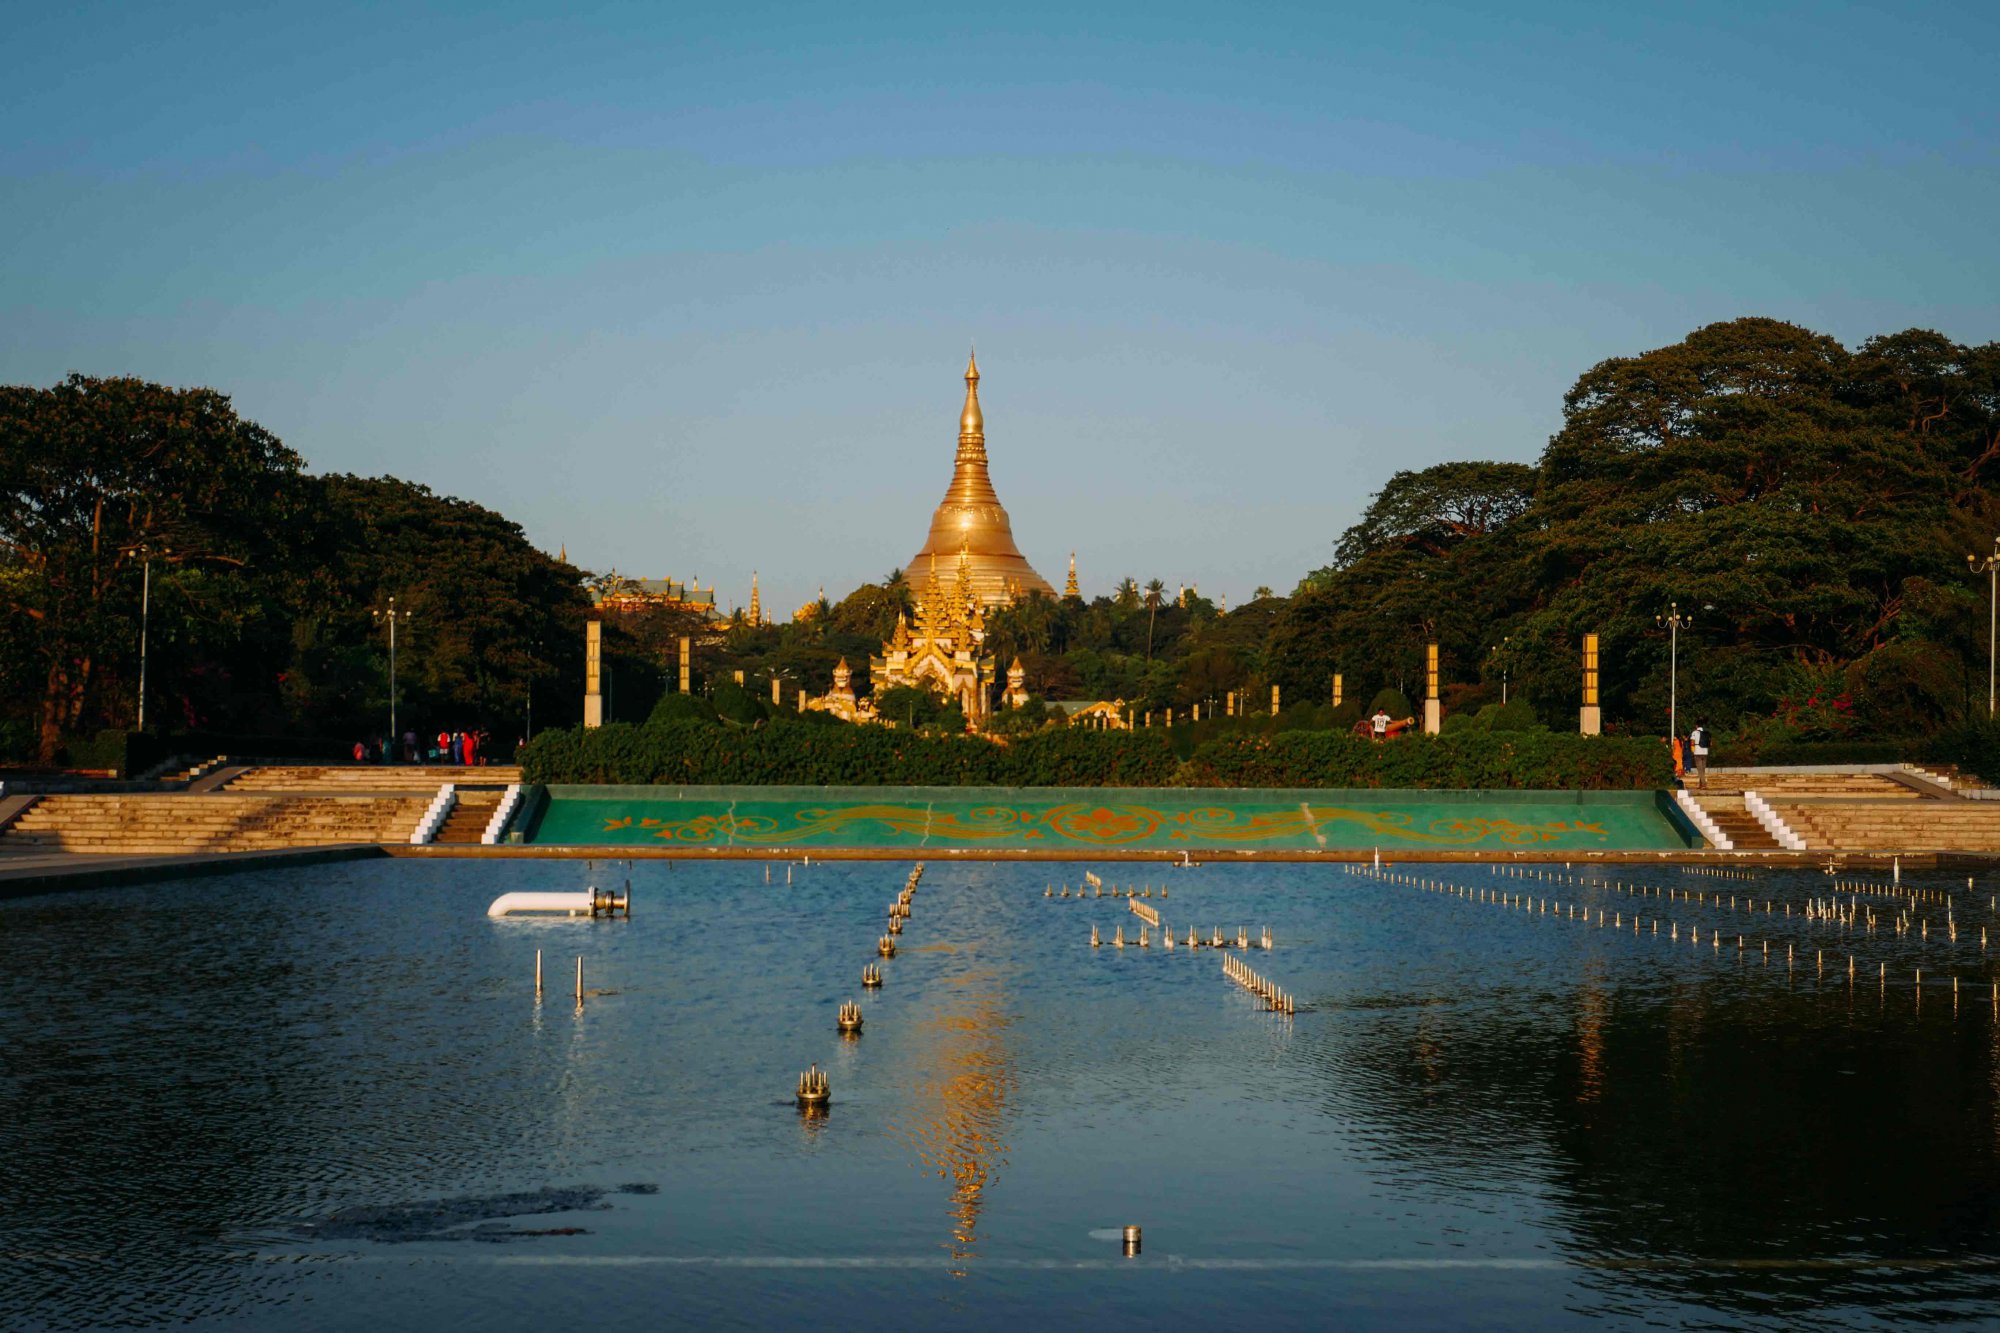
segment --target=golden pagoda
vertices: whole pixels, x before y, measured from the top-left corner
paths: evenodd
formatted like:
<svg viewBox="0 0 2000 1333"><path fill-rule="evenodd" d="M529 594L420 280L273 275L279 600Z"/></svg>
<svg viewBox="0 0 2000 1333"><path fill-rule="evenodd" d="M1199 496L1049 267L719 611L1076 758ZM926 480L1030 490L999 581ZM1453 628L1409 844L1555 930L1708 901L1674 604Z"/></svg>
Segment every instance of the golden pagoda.
<svg viewBox="0 0 2000 1333"><path fill-rule="evenodd" d="M989 476L982 413L977 394L979 375L975 359L970 359L965 377L967 388L953 476L944 499L936 509L927 540L908 567L916 570L939 558L960 560L975 595L983 606L1006 604L1023 595L1037 591L1054 598L1054 588L1034 570L1015 544L1008 515L998 499Z"/></svg>
<svg viewBox="0 0 2000 1333"><path fill-rule="evenodd" d="M948 592L941 583L933 556L926 580L916 598L917 625L913 628L902 614L880 657L871 657L870 666L875 697L898 686L919 686L958 704L971 726L982 726L989 714L989 693L994 681L994 658L984 653L985 609L975 589L972 557L968 548L960 551L955 582Z"/></svg>

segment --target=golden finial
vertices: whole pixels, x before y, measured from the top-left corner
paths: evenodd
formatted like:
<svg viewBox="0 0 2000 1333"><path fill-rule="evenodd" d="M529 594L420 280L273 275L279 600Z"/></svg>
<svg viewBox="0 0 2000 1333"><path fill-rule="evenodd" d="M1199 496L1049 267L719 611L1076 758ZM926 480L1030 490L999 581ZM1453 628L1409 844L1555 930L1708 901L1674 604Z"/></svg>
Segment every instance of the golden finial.
<svg viewBox="0 0 2000 1333"><path fill-rule="evenodd" d="M977 397L979 376L975 358L969 358L965 379L967 386L966 400L961 419L961 445L978 445L983 447L983 414Z"/></svg>
<svg viewBox="0 0 2000 1333"><path fill-rule="evenodd" d="M748 614L748 619L753 626L762 624L758 577L757 572L753 570L752 586Z"/></svg>
<svg viewBox="0 0 2000 1333"><path fill-rule="evenodd" d="M1068 574L1064 595L1067 598L1080 598L1080 591L1077 577L1075 552L1071 551L1069 559Z"/></svg>
<svg viewBox="0 0 2000 1333"><path fill-rule="evenodd" d="M558 561L562 563L567 563L566 544L562 544L559 549Z"/></svg>

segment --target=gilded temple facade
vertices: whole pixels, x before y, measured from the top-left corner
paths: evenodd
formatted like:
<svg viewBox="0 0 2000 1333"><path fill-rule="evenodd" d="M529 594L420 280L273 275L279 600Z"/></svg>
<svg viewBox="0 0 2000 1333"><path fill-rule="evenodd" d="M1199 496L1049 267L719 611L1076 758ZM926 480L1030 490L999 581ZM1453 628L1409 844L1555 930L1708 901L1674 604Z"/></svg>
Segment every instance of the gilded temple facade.
<svg viewBox="0 0 2000 1333"><path fill-rule="evenodd" d="M935 557L931 558L927 579L916 600L916 625L901 616L881 656L871 658L870 669L875 697L897 686L917 686L957 702L971 726L981 727L990 714L989 701L994 680L994 659L983 652L986 604L978 590L974 562L969 550L961 550L952 587L947 592L938 577Z"/></svg>
<svg viewBox="0 0 2000 1333"><path fill-rule="evenodd" d="M978 398L979 373L973 357L965 374L966 395L952 480L933 516L927 539L907 568L923 569L927 562L960 559L974 594L984 607L1003 605L1034 591L1055 597L1055 590L1030 564L1014 543L1010 520L995 491L989 475L982 411Z"/></svg>

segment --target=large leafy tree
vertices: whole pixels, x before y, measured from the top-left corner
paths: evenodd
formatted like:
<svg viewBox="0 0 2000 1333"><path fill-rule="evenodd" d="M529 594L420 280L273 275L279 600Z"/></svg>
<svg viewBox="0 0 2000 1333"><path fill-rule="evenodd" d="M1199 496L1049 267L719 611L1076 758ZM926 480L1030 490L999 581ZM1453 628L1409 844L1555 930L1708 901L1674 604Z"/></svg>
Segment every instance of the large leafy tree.
<svg viewBox="0 0 2000 1333"><path fill-rule="evenodd" d="M386 610L390 596L410 618L398 629L400 716L429 726L510 728L525 719L530 688L566 685L581 693L577 675L587 603L581 572L542 553L506 517L469 501L435 495L424 486L395 479L336 475L321 480L323 504L342 535L336 590L301 620L303 645L367 645L366 658L381 664L387 636L374 612ZM344 680L337 693L299 701L331 722L350 714L357 701ZM372 709L384 694L370 681L365 695L371 713L353 724L373 724ZM654 637L671 640L671 625Z"/></svg>
<svg viewBox="0 0 2000 1333"><path fill-rule="evenodd" d="M204 674L230 696L253 692L276 678L271 657L282 645L282 620L272 609L311 578L300 555L320 533L294 453L257 424L238 417L227 397L209 389L174 389L134 379L73 376L53 388L0 387L0 532L8 644L0 659L17 675L11 688L36 700L36 748L44 762L55 759L65 734L95 721L129 721L136 710L137 634L145 566L150 562L154 585L157 641L180 670L160 673L165 694Z"/></svg>

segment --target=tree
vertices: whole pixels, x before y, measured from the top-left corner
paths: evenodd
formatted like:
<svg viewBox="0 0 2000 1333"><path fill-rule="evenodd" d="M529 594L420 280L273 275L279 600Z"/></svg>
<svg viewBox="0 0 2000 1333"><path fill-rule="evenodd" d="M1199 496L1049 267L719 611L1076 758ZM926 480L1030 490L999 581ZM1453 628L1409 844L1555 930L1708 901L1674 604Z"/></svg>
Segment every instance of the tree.
<svg viewBox="0 0 2000 1333"><path fill-rule="evenodd" d="M184 658L207 659L253 641L266 655L274 644L264 625L270 601L295 591L304 576L286 548L316 527L299 474L300 459L261 426L237 417L227 397L208 389L179 390L130 378L103 379L74 375L53 388L0 387L0 548L8 564L4 588L10 630L21 642L0 657L34 678L12 684L39 697L37 750L43 763L56 759L64 735L94 721L125 720L136 663L142 568L150 556L166 615L178 619Z"/></svg>
<svg viewBox="0 0 2000 1333"><path fill-rule="evenodd" d="M428 488L396 479L334 475L322 480L324 510L346 530L334 595L312 610L312 633L340 642L371 635L368 613L394 594L412 618L403 634L398 680L408 718L426 715L459 726L498 726L524 715L529 688L580 664L582 625L589 607L579 571L542 553L528 542L517 524L473 502L433 494ZM692 632L698 616L656 608L612 617L624 651L642 651L655 682L678 667L678 635ZM319 710L330 724L341 723L338 708Z"/></svg>
<svg viewBox="0 0 2000 1333"><path fill-rule="evenodd" d="M1145 590L1145 603L1148 613L1147 659L1151 661L1153 649L1153 634L1156 617L1163 600L1164 583L1156 578L1147 582Z"/></svg>
<svg viewBox="0 0 2000 1333"><path fill-rule="evenodd" d="M1538 469L1524 464L1501 462L1452 462L1417 471L1399 471L1391 477L1356 524L1345 532L1336 546L1336 566L1350 566L1368 554L1394 546L1411 546L1439 555L1458 542L1490 534L1526 513L1534 497Z"/></svg>

